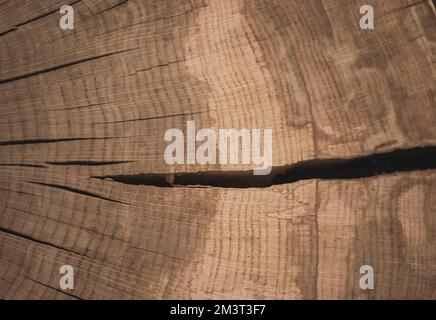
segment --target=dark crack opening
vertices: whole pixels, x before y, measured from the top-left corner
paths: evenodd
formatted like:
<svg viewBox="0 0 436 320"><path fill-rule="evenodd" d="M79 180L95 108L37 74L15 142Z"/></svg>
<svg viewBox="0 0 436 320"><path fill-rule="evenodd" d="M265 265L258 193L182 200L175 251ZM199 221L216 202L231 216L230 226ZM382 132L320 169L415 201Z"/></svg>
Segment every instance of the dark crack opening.
<svg viewBox="0 0 436 320"><path fill-rule="evenodd" d="M104 176L96 176L91 178L110 180L131 185L143 185L161 187L196 186L230 188L261 188L291 183L303 180L320 179L330 180L335 179L357 179L392 173L436 169L436 147L424 147L405 150L397 150L392 152L349 159L333 159L304 161L291 166L275 167L270 175L262 176L254 176L251 171L231 172L210 172L184 173L171 175L167 174L147 174Z"/></svg>

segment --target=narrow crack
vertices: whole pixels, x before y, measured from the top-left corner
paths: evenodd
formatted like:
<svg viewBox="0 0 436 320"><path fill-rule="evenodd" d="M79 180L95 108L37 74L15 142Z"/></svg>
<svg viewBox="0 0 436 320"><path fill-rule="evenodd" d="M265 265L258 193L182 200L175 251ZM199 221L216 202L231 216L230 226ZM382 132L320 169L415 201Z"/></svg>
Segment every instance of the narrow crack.
<svg viewBox="0 0 436 320"><path fill-rule="evenodd" d="M11 192L14 193L27 195L31 196L35 196L32 194L27 192L14 190L10 189L0 188L1 191Z"/></svg>
<svg viewBox="0 0 436 320"><path fill-rule="evenodd" d="M61 293L75 299L80 300L84 300L79 297L70 293L64 291L60 289L55 288L49 285L47 285L41 282L34 279L32 279L27 277L25 278L40 285L53 290Z"/></svg>
<svg viewBox="0 0 436 320"><path fill-rule="evenodd" d="M15 163L0 163L0 166L8 166L21 167L38 168L47 168L46 166L33 164Z"/></svg>
<svg viewBox="0 0 436 320"><path fill-rule="evenodd" d="M122 0L122 1L110 7L98 12L94 14L89 17L90 18L103 13L107 12L120 6L123 5L129 1L130 0Z"/></svg>
<svg viewBox="0 0 436 320"><path fill-rule="evenodd" d="M43 69L31 72L25 74L4 79L0 79L0 85L20 80L39 75L55 71L73 66L79 64L91 61L98 59L115 55L123 53L130 51L130 49L126 50L125 50L109 53L96 56L85 58L70 62L55 66L50 67Z"/></svg>
<svg viewBox="0 0 436 320"><path fill-rule="evenodd" d="M66 186L54 184L37 182L27 181L24 182L30 183L35 185L39 185L48 187L62 190L71 192L90 197L96 198L102 200L110 201L115 203L124 204L128 204L123 202L104 197L97 194L82 190Z"/></svg>
<svg viewBox="0 0 436 320"><path fill-rule="evenodd" d="M70 138L48 139L30 139L18 140L4 141L0 141L0 146L15 145L37 144L52 143L64 142L73 141L97 140L114 139L111 137L105 137L97 138L94 137L90 138Z"/></svg>
<svg viewBox="0 0 436 320"><path fill-rule="evenodd" d="M415 6L419 5L425 2L427 0L422 0L418 1L414 3L412 3L398 9L396 10L404 10L412 7Z"/></svg>
<svg viewBox="0 0 436 320"><path fill-rule="evenodd" d="M170 61L166 63L162 64L154 65L144 69L136 70L135 69L134 73L127 75L129 76L133 76L141 72L145 72L153 70L153 69L167 67L171 65L180 63L185 62L184 58L183 60Z"/></svg>
<svg viewBox="0 0 436 320"><path fill-rule="evenodd" d="M28 240L37 244L48 246L61 250L80 255L82 255L82 254L57 245L52 243L34 238L33 237L26 234L9 229L0 226L0 232L20 238Z"/></svg>
<svg viewBox="0 0 436 320"><path fill-rule="evenodd" d="M182 186L195 187L248 188L263 188L272 186L292 183L303 180L322 179L328 180L345 179L357 179L392 173L436 169L436 147L424 147L404 150L397 150L392 152L348 159L332 159L304 161L291 166L275 167L270 175L262 176L254 176L251 171L227 172L204 172L172 174L141 174L131 175L97 176L90 177L96 179L108 180L131 185L144 185L160 187L178 187Z"/></svg>
<svg viewBox="0 0 436 320"><path fill-rule="evenodd" d="M76 160L78 161L60 161L46 162L46 164L58 166L64 165L63 166L69 165L86 166L104 166L122 164L132 163L135 161L82 161Z"/></svg>
<svg viewBox="0 0 436 320"><path fill-rule="evenodd" d="M59 14L60 10L60 7L55 9L35 17L23 22L16 25L9 29L2 32L0 32L0 37L11 32L18 30L18 28L19 28L25 25L41 19L58 12ZM69 4L67 4L71 6L76 4L82 0L75 0ZM2 5L8 2L7 0L6 2L5 2L1 4L0 5Z"/></svg>
<svg viewBox="0 0 436 320"><path fill-rule="evenodd" d="M166 115L150 117L122 120L113 121L101 122L91 123L94 124L99 124L97 125L104 124L110 124L125 123L129 122L146 121L175 117L179 117L190 116L200 114L206 114L210 112L209 110L207 111L199 111L187 113L183 113Z"/></svg>

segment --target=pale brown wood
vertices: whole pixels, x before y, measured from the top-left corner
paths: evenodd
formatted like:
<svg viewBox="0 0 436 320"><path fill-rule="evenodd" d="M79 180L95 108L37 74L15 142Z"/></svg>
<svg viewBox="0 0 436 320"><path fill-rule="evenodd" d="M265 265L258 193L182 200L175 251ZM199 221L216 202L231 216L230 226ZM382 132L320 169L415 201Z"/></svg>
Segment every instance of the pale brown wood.
<svg viewBox="0 0 436 320"><path fill-rule="evenodd" d="M436 299L435 170L384 175L352 180L306 180L263 188L233 189L195 186L161 187L126 184L94 177L157 174L171 180L170 174L208 172L241 174L253 169L252 165L167 165L164 160L164 132L171 128L185 129L186 120L196 120L197 128L226 129L273 128L273 165L278 171L313 160L356 158L401 149L436 145L435 9L431 0L365 1L376 9L376 30L362 31L359 26L361 0L139 0L23 1L19 7L15 1L0 1L0 299ZM59 267L68 263L76 269L75 290L59 289ZM60 30L58 7L70 3L75 9L75 30ZM359 267L368 264L375 268L376 290L361 290Z"/></svg>
<svg viewBox="0 0 436 320"><path fill-rule="evenodd" d="M186 120L196 120L198 128L273 128L274 166L282 166L316 158L342 158L434 144L436 138L435 113L434 31L436 20L429 1L378 1L372 2L376 12L376 29L365 32L359 29L359 1L208 1L130 1L116 5L114 1L107 2L106 9L89 16L89 7L105 7L98 1L82 1L76 4L76 29L63 31L58 26L59 14L53 14L0 37L0 81L9 81L0 86L1 112L0 141L12 143L2 147L2 162L41 164L48 162L76 161L127 162L105 167L55 167L62 171L67 170L92 175L183 172L247 169L251 166L168 166L163 160L164 132L171 128L185 128ZM39 144L36 153L34 144L12 144L35 139L49 140L53 143Z"/></svg>

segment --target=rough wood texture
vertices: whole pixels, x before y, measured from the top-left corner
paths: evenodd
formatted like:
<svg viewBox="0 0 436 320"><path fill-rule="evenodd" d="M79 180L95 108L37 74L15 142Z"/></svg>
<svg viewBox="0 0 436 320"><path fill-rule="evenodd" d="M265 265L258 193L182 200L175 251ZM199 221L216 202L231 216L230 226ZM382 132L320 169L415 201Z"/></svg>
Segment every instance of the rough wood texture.
<svg viewBox="0 0 436 320"><path fill-rule="evenodd" d="M4 201L1 205L0 260L0 298L69 298L57 292L60 265L71 264L76 270L76 288L67 292L81 298L194 298L249 299L414 298L436 299L436 244L434 234L436 227L435 206L436 172L415 173L347 181L308 181L262 189L178 188L160 188L141 186L129 186L113 182L93 180L83 177L50 176L21 169L13 173L2 173L1 196ZM364 291L359 288L360 267L367 264L374 266L376 290Z"/></svg>
<svg viewBox="0 0 436 320"><path fill-rule="evenodd" d="M18 25L17 29L0 37L0 101L1 107L0 140L2 145L2 163L44 164L48 162L83 161L107 162L109 166L57 166L58 171L90 175L105 175L152 172L175 172L243 169L245 166L167 166L162 155L165 145L162 135L170 128L184 128L187 120L196 120L198 128L273 128L274 166L281 166L316 158L342 158L417 146L434 145L436 140L435 87L436 81L434 59L436 18L429 1L373 1L376 17L376 29L369 32L359 29L359 1L238 1L163 0L159 1L88 1L75 3L76 30L61 30L58 25L60 15L55 13L22 25L29 17L14 17L22 11L41 17L52 8L23 6L17 13L14 1L1 6L2 31ZM37 146L29 142L36 140L48 142Z"/></svg>
<svg viewBox="0 0 436 320"><path fill-rule="evenodd" d="M164 161L164 132L171 128L185 129L186 120L195 120L198 128L273 128L273 164L279 169L310 160L343 159L402 149L436 145L436 94L435 49L436 11L432 0L364 1L375 8L377 29L363 32L359 27L361 0L138 0L20 1L0 1L0 298L175 298L258 298L297 299L436 298L436 196L436 171L404 173L352 180L309 180L265 188L240 189L187 187L167 188L125 184L92 178L98 176L245 171L253 168L245 165L169 166ZM59 289L59 266L66 264L76 267L76 289L63 291ZM376 271L376 290L363 291L359 287L359 266L372 264ZM75 30L60 30L58 7L70 3L75 9Z"/></svg>

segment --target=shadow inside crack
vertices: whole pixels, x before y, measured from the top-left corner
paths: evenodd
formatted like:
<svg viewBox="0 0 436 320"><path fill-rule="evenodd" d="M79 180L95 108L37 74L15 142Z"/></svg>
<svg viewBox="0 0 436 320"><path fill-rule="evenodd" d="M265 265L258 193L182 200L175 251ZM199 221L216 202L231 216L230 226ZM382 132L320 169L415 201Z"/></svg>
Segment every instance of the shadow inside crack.
<svg viewBox="0 0 436 320"><path fill-rule="evenodd" d="M335 179L357 179L398 172L405 172L423 170L436 169L436 147L425 147L403 150L397 150L392 152L348 159L331 159L302 161L294 165L279 167L274 167L271 173L265 176L254 176L252 171L212 172L205 172L170 174L147 174L104 176L96 176L91 178L110 180L131 185L144 185L160 187L173 187L184 186L234 188L263 188L278 185L291 183L303 180L320 179L330 180Z"/></svg>

